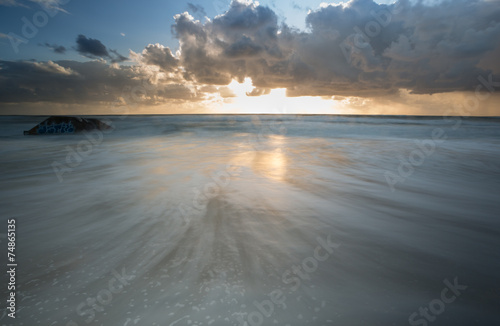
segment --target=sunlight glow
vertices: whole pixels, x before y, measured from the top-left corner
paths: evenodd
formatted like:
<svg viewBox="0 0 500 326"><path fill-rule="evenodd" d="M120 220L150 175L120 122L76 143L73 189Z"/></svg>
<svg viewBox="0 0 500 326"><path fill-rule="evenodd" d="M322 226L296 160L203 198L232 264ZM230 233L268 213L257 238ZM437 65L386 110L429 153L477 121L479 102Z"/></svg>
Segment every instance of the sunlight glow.
<svg viewBox="0 0 500 326"><path fill-rule="evenodd" d="M274 151L268 154L267 159L267 173L270 178L280 181L284 180L287 171L286 166L287 168L286 157L284 153L283 154L284 138L282 135L274 135L270 140L272 145L278 147Z"/></svg>
<svg viewBox="0 0 500 326"><path fill-rule="evenodd" d="M227 86L230 90L232 90L235 95L239 97L243 97L247 95L247 93L248 93L252 92L255 88L253 85L252 79L248 77L246 77L243 83L239 83L235 80L233 79L231 83Z"/></svg>
<svg viewBox="0 0 500 326"><path fill-rule="evenodd" d="M238 83L235 79L227 86L236 97L220 100L217 104L212 105L212 109L218 113L241 114L298 114L303 113L332 114L337 113L336 108L340 102L330 99L324 99L320 97L305 96L301 97L287 97L285 88L270 89L268 94L257 96L248 96L255 90L251 78L246 77L243 83ZM310 110L314 107L314 111Z"/></svg>
<svg viewBox="0 0 500 326"><path fill-rule="evenodd" d="M275 181L284 181L287 174L287 158L284 146L286 146L285 137L281 135L273 135L266 138L262 145L267 148L264 150L255 151L253 154L252 164L252 168L255 172Z"/></svg>

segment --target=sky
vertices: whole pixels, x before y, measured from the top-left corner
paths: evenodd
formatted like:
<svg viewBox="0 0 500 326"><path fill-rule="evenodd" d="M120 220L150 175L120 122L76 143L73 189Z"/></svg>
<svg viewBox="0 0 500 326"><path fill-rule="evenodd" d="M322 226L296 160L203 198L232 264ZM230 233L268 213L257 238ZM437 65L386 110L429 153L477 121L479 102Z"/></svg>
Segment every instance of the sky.
<svg viewBox="0 0 500 326"><path fill-rule="evenodd" d="M126 114L265 113L349 114L500 116L500 0L410 0L390 1L354 0L341 2L266 0L260 1L244 0L184 1L150 0L141 2L118 0L0 0L0 114L69 115Z"/></svg>

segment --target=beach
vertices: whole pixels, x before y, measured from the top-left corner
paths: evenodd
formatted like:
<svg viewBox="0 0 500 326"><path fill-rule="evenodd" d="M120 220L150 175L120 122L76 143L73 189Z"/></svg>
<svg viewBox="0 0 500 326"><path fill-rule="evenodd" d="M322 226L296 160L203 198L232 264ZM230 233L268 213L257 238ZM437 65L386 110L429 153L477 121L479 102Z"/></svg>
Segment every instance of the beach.
<svg viewBox="0 0 500 326"><path fill-rule="evenodd" d="M7 317L9 311L1 307L0 320L1 325L191 325L458 325L498 325L500 246L500 119L384 116L246 115L175 115L167 116L102 116L114 129L70 135L23 136L23 130L29 130L46 117L0 116L1 167L0 226L1 255L7 255L7 219L16 220L16 320ZM8 284L7 274L3 273L1 284ZM0 293L6 298L9 292L5 286Z"/></svg>

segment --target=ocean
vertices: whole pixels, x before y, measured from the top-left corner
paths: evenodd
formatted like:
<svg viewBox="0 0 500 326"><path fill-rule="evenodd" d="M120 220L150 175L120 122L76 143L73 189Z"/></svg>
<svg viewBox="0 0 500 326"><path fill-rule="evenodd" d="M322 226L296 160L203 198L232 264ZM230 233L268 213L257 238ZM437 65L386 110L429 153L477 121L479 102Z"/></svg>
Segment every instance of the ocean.
<svg viewBox="0 0 500 326"><path fill-rule="evenodd" d="M500 325L500 118L461 118L378 116L232 115L178 115L174 116L110 116L98 118L113 125L113 130L70 135L23 136L23 131L32 128L46 117L0 116L1 213L0 240L2 263L0 325L55 326L101 325L110 326L154 325L161 326L186 325L337 325L341 326L414 325ZM15 291L7 290L13 274L8 274L9 224L15 224ZM11 292L15 292L15 320L8 316L12 313Z"/></svg>

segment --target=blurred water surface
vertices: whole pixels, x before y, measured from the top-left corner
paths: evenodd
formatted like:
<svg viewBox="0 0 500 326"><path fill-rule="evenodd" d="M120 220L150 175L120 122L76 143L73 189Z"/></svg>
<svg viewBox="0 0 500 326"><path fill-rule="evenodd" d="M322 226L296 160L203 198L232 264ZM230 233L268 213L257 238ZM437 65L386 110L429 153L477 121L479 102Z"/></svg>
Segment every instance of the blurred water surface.
<svg viewBox="0 0 500 326"><path fill-rule="evenodd" d="M414 325L498 325L500 249L500 119L467 119L454 129L455 123L438 118L323 116L133 116L129 117L100 117L111 121L115 129L107 134L92 134L93 145L84 134L59 136L21 136L44 117L0 117L1 210L0 241L6 257L7 218L17 219L18 309L15 323L1 306L1 325L242 325L244 320L250 325L410 325L409 316L440 297L446 280L468 286L431 321L420 316L414 319ZM69 168L57 177L54 168ZM1 296L8 297L5 286Z"/></svg>

